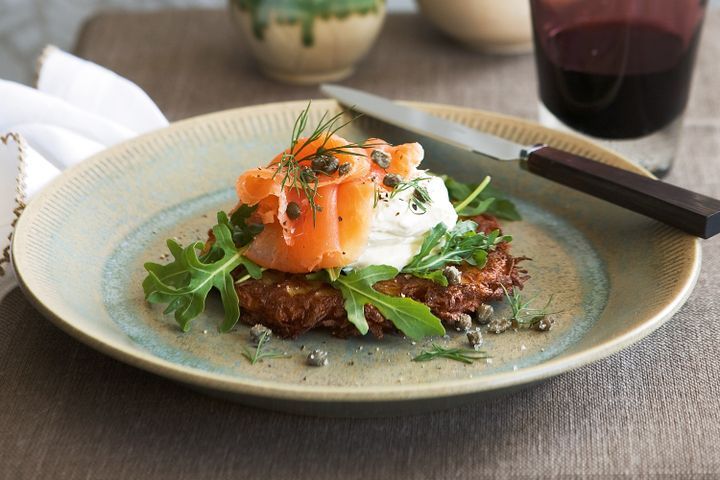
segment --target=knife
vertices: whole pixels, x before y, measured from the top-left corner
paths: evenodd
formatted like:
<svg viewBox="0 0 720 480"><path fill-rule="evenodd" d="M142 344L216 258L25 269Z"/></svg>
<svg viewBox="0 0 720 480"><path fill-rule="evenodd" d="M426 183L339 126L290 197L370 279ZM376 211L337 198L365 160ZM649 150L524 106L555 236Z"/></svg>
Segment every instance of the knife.
<svg viewBox="0 0 720 480"><path fill-rule="evenodd" d="M697 237L708 238L720 233L720 201L652 178L637 174L542 144L529 146L519 144L413 108L400 105L382 97L347 87L326 84L321 86L321 92L354 110L393 125L472 152L490 159L502 161L519 161L520 166L530 172L675 227Z"/></svg>

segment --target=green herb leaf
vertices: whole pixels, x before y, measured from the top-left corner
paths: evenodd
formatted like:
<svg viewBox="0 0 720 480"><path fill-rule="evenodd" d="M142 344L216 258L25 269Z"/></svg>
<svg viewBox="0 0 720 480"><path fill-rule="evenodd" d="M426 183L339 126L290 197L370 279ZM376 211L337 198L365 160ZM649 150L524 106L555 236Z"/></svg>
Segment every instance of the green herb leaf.
<svg viewBox="0 0 720 480"><path fill-rule="evenodd" d="M440 358L444 358L468 364L470 364L477 360L490 358L486 352L472 349L449 348L443 347L433 342L431 350L424 350L411 360L418 362L430 361Z"/></svg>
<svg viewBox="0 0 720 480"><path fill-rule="evenodd" d="M498 243L511 241L512 237L508 235L502 235L496 230L488 234L476 231L478 224L469 220L458 222L452 230L448 231L443 223L437 224L428 234L424 240L419 252L403 270L404 273L409 273L422 278L429 278L433 280L439 280L442 274L432 273L441 269L448 264L458 264L464 262L482 268L485 264L488 252L494 249ZM447 286L447 282L439 281L439 283Z"/></svg>
<svg viewBox="0 0 720 480"><path fill-rule="evenodd" d="M489 208L488 207L487 213L493 215L498 218L513 221L519 221L523 219L513 202L509 200L501 198L496 198Z"/></svg>
<svg viewBox="0 0 720 480"><path fill-rule="evenodd" d="M455 205L455 209L458 213L462 212L474 202L478 199L483 190L485 190L491 181L491 177L487 176L474 189L468 196ZM485 202L489 205L493 201Z"/></svg>
<svg viewBox="0 0 720 480"><path fill-rule="evenodd" d="M276 358L289 358L289 354L273 351L265 351L264 348L271 336L271 331L264 331L261 335L255 348L253 351L249 351L246 347L241 347L244 349L241 353L253 366L259 361L263 359Z"/></svg>
<svg viewBox="0 0 720 480"><path fill-rule="evenodd" d="M549 316L560 312L551 312L547 310L555 297L551 294L543 308L532 308L531 306L536 298L525 299L517 288L513 287L510 293L503 285L501 285L511 309L511 315L510 319L516 326L532 326Z"/></svg>
<svg viewBox="0 0 720 480"><path fill-rule="evenodd" d="M168 304L164 314L172 313L183 331L189 331L191 321L204 311L206 298L212 288L217 289L220 293L225 313L225 318L219 330L228 331L237 323L240 314L239 303L231 272L242 264L253 278L260 278L263 269L243 256L244 249L238 250L232 238L232 233L227 222L227 214L219 211L217 224L212 229L216 241L201 259L198 255L204 248L203 242L195 242L184 248L172 239L168 240L167 245L175 260L167 265L148 262L144 265L149 274L142 283L146 299L150 303Z"/></svg>
<svg viewBox="0 0 720 480"><path fill-rule="evenodd" d="M415 272L411 275L429 280L430 280L440 285L445 287L449 285L447 278L444 274L440 269L424 273L422 272Z"/></svg>
<svg viewBox="0 0 720 480"><path fill-rule="evenodd" d="M432 314L429 308L425 305L409 298L389 296L375 290L372 286L377 282L394 278L398 273L397 269L389 266L379 265L351 271L346 275L341 275L330 284L342 292L349 321L355 325L362 334L366 334L370 330L365 317L364 308L367 303L373 306L387 319L405 335L416 340L428 336L445 334L445 330L439 318Z"/></svg>
<svg viewBox="0 0 720 480"><path fill-rule="evenodd" d="M252 241L257 235L263 231L265 225L254 223L247 223L251 216L257 209L259 205L250 206L242 203L231 215L229 219L224 212L218 212L218 222L226 224L230 229L232 233L232 239L236 246L241 247L246 245Z"/></svg>
<svg viewBox="0 0 720 480"><path fill-rule="evenodd" d="M503 196L498 190L490 186L486 186L475 198L475 199L457 213L462 216L474 216L486 213L501 219L516 221L523 219L514 204ZM462 202L469 197L480 184L462 183L455 180L447 176L443 176L443 178L451 200L457 202Z"/></svg>
<svg viewBox="0 0 720 480"><path fill-rule="evenodd" d="M431 177L418 177L408 181L402 181L394 187L389 197L391 199L395 197L400 193L407 190L413 190L413 193L409 200L408 205L413 213L418 214L423 214L427 212L428 206L432 203L432 199L430 196L426 186L421 183L431 180Z"/></svg>
<svg viewBox="0 0 720 480"><path fill-rule="evenodd" d="M480 215L488 212L491 205L495 202L495 198L491 197L483 200L470 203L470 204L462 209L456 212L461 216L467 217Z"/></svg>
<svg viewBox="0 0 720 480"><path fill-rule="evenodd" d="M361 114L355 115L345 122L341 122L341 118L347 112L343 111L331 117L327 111L322 116L316 127L310 133L304 142L300 146L300 139L306 130L309 119L311 103L309 101L307 106L296 119L292 131L288 153L282 154L280 160L274 164L276 169L273 178L279 175L281 179L281 188L290 187L303 194L307 199L313 216L314 225L319 207L316 202L319 180L316 174L310 170L311 176L305 173L311 160L321 155L365 155L354 150L380 145L367 143L363 144L349 143L332 147L327 147L328 140L340 130L361 116ZM300 158L295 154L304 150L307 146L322 138L324 142L314 151Z"/></svg>
<svg viewBox="0 0 720 480"><path fill-rule="evenodd" d="M447 228L444 223L440 222L433 227L424 239L419 252L411 261L411 265L421 259L431 255L432 251L439 245L447 232Z"/></svg>

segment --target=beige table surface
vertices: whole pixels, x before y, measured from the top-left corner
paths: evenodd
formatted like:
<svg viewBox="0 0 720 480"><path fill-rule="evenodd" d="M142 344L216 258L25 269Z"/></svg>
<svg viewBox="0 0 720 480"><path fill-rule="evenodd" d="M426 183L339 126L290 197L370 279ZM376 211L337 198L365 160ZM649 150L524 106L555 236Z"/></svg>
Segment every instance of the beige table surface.
<svg viewBox="0 0 720 480"><path fill-rule="evenodd" d="M644 341L607 359L505 398L424 416L388 419L326 419L291 416L252 409L204 396L104 356L70 338L42 318L16 290L0 306L0 478L163 478L316 479L588 477L626 476L631 477L720 478L720 291L720 240L704 241L703 271L691 299L674 318ZM146 89L171 119L250 104L318 96L314 88L289 87L266 80L256 72L251 58L236 39L223 11L189 11L142 14L104 14L90 21L79 38L77 53L127 76ZM443 102L534 118L537 108L532 57L489 57L470 52L441 37L414 15L390 17L377 45L355 75L344 83L396 98ZM670 181L720 197L720 11L708 17L681 152Z"/></svg>

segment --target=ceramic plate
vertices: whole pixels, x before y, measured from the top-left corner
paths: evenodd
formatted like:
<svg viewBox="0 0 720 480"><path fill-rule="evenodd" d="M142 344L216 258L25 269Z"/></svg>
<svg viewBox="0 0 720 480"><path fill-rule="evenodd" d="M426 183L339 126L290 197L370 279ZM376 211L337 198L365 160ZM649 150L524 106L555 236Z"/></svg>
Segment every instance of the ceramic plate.
<svg viewBox="0 0 720 480"><path fill-rule="evenodd" d="M211 297L206 313L194 321L191 331L183 334L172 319L142 299L143 262L161 260L167 237L177 237L183 244L204 237L217 211L235 205L234 182L241 171L265 163L288 144L292 123L306 103L294 102L243 108L190 119L109 149L66 172L29 205L17 225L13 246L14 263L25 293L47 317L76 338L120 360L202 390L264 408L323 415L391 415L442 408L536 382L602 358L641 339L667 320L687 298L699 273L700 247L696 239L653 221L524 172L512 164L495 163L422 139L426 148L425 167L469 182L487 175L518 204L524 220L504 223L505 232L514 235L513 253L532 258L525 265L532 277L524 291L541 302L554 293L553 310L558 310L556 327L549 333L522 330L498 335L486 334L484 347L493 359L468 365L447 360L420 363L411 361L429 342L414 343L400 336L340 340L323 333L311 333L293 341L272 339L272 348L289 353L289 358L268 360L251 366L239 352L248 342L247 326L222 335L217 330L222 314L218 298ZM585 140L510 117L442 105L416 104L419 108L527 144L542 142L631 170L639 170L615 154ZM396 143L418 139L411 135L363 118L342 133L355 141L374 135ZM330 365L319 369L305 366L306 352L316 347L330 351ZM313 121L325 110L340 111L333 101L315 101L312 110ZM464 335L451 331L441 344L465 345Z"/></svg>

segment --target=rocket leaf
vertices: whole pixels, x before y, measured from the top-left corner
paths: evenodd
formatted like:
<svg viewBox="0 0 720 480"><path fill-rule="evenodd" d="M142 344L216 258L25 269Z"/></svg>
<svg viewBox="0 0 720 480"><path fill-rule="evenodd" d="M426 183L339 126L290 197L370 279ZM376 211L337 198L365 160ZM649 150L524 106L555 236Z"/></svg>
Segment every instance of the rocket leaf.
<svg viewBox="0 0 720 480"><path fill-rule="evenodd" d="M219 212L218 216L219 223L224 223L231 229L233 242L238 246L244 246L251 242L257 235L263 231L264 225L260 223L248 223L251 216L257 209L259 205L250 206L242 203L231 215L229 220L224 212Z"/></svg>
<svg viewBox="0 0 720 480"><path fill-rule="evenodd" d="M199 257L205 246L203 242L195 242L184 248L172 239L167 240L168 247L174 258L174 262L164 265L149 262L144 265L149 274L143 282L143 288L147 302L167 304L164 314L174 313L175 319L184 332L189 330L191 321L204 311L206 298L212 288L217 289L220 293L225 313L225 318L219 330L227 332L238 322L240 314L238 299L231 272L242 264L252 278L261 278L261 268L243 256L244 248L238 249L234 243L227 216L224 212L218 212L218 225L212 228L215 241L206 253Z"/></svg>
<svg viewBox="0 0 720 480"><path fill-rule="evenodd" d="M512 237L508 235L500 235L499 229L487 234L477 231L477 224L469 220L458 222L449 232L443 223L438 223L426 236L419 252L403 270L404 273L409 273L422 278L427 278L446 286L448 281L441 279L440 269L449 264L458 264L465 262L480 268L484 266L487 259L488 252L494 249L497 244L511 241Z"/></svg>
<svg viewBox="0 0 720 480"><path fill-rule="evenodd" d="M491 186L487 186L474 200L474 201L458 212L462 217L474 216L486 213L502 219L516 221L522 219L516 207L510 200L503 198L501 192L495 189ZM456 202L460 202L467 198L479 184L463 183L446 176L442 176L443 178L451 200Z"/></svg>
<svg viewBox="0 0 720 480"><path fill-rule="evenodd" d="M339 275L335 281L330 282L332 286L340 291L344 298L349 321L355 325L362 334L366 334L370 330L365 317L364 308L366 304L372 305L399 330L409 337L416 340L428 336L445 334L445 330L439 318L432 314L427 306L410 298L390 296L377 291L372 287L377 282L394 278L399 272L391 266L379 265L351 271L345 275Z"/></svg>

